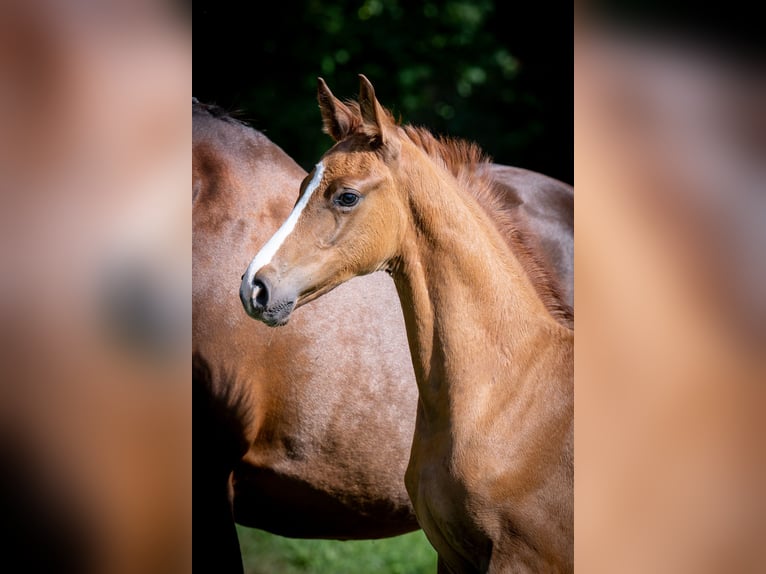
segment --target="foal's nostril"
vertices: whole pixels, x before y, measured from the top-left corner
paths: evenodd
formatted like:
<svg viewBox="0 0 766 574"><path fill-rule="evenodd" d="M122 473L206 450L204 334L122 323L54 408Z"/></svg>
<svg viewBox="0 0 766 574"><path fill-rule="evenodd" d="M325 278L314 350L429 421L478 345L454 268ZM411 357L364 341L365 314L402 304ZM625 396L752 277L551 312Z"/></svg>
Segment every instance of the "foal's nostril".
<svg viewBox="0 0 766 574"><path fill-rule="evenodd" d="M266 307L268 303L269 299L269 291L266 283L258 279L254 279L253 285L257 292L255 296L255 303L262 307Z"/></svg>

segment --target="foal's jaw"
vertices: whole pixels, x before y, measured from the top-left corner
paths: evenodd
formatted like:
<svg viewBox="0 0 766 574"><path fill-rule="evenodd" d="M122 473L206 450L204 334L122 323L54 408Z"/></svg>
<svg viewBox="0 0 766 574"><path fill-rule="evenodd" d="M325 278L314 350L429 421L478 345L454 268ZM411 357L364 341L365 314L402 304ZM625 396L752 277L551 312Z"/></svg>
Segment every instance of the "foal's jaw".
<svg viewBox="0 0 766 574"><path fill-rule="evenodd" d="M281 281L271 278L270 268L258 272L253 279L253 287L249 292L240 290L240 295L244 306L248 314L252 317L263 322L267 325L273 327L287 325L293 311L327 293L342 283L344 281L323 283L316 285L299 285L300 282L293 284L289 280Z"/></svg>

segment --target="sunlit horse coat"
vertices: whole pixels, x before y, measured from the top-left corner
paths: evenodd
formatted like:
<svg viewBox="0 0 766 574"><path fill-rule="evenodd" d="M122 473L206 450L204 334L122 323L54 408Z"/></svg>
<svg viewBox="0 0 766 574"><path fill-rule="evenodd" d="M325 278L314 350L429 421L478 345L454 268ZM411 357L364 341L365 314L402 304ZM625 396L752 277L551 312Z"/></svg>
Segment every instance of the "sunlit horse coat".
<svg viewBox="0 0 766 574"><path fill-rule="evenodd" d="M193 159L193 277L195 432L195 490L213 518L195 527L200 547L214 548L218 567L237 565L239 558L231 507L238 522L289 536L336 538L372 538L398 534L418 528L403 481L414 428L417 393L405 331L393 284L383 273L360 278L336 290L277 332L247 318L236 295L242 268L289 213L304 171L262 134L205 105L193 105L194 136ZM512 208L527 214L530 226L545 227L540 233L547 258L567 286L571 283L572 188L539 174L505 166L489 165Z"/></svg>

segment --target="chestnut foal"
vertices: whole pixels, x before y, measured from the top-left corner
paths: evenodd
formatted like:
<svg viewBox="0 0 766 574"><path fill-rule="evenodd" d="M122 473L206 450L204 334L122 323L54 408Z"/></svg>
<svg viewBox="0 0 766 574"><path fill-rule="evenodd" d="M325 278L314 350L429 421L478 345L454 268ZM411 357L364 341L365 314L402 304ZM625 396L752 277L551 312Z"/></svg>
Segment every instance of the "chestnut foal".
<svg viewBox="0 0 766 574"><path fill-rule="evenodd" d="M302 183L300 198L286 221L253 259L243 277L240 294L247 313L271 326L286 325L294 309L323 295L353 277L384 269L392 275L401 303L419 394L415 431L405 482L419 522L438 553L441 572L510 572L573 571L573 331L566 327L571 319L552 282L510 214L495 200L496 188L480 167L485 161L476 147L465 142L437 140L425 130L397 125L375 97L372 85L362 75L358 108L338 101L320 79L319 100L326 131L337 141Z"/></svg>

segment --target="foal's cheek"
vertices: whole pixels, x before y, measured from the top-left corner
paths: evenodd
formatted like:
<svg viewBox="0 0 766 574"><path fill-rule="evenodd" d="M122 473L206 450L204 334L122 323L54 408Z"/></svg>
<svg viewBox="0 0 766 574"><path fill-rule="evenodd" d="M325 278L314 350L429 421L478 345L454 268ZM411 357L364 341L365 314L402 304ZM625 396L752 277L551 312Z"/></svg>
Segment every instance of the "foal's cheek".
<svg viewBox="0 0 766 574"><path fill-rule="evenodd" d="M330 249L337 245L342 235L345 224L343 217L333 213L329 209L326 212L318 215L315 222L311 245L323 250Z"/></svg>
<svg viewBox="0 0 766 574"><path fill-rule="evenodd" d="M377 225L376 242L378 249L377 255L379 266L387 263L399 255L401 251L402 234L401 233L401 222L395 210L390 210L383 213Z"/></svg>

